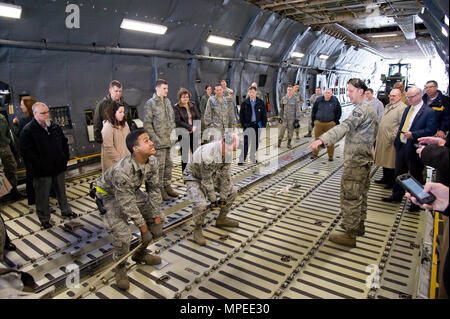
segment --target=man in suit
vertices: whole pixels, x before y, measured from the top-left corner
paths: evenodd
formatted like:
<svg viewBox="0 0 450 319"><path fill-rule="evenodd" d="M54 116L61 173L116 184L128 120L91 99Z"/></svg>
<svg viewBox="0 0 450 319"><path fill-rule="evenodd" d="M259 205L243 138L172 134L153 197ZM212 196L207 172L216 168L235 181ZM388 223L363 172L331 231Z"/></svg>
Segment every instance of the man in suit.
<svg viewBox="0 0 450 319"><path fill-rule="evenodd" d="M256 162L256 153L258 149L259 135L259 129L266 127L267 117L266 105L261 99L257 97L257 91L255 87L251 86L248 90L248 98L241 103L240 112L240 122L244 132L244 149L240 156L240 161L238 165L243 165L247 158L249 142L249 138L250 136L251 147L250 158L252 162Z"/></svg>
<svg viewBox="0 0 450 319"><path fill-rule="evenodd" d="M424 185L423 174L424 165L416 152L414 145L418 143L418 138L428 136L433 136L437 130L437 121L435 111L425 105L422 100L422 91L416 87L411 87L407 92L407 98L410 104L405 110L402 117L397 135L394 142L394 146L396 151L395 170L395 177L408 172L417 180ZM404 190L395 182L391 196L382 198L383 201L390 202L400 202L404 194ZM416 211L420 209L418 205L411 204L410 211Z"/></svg>

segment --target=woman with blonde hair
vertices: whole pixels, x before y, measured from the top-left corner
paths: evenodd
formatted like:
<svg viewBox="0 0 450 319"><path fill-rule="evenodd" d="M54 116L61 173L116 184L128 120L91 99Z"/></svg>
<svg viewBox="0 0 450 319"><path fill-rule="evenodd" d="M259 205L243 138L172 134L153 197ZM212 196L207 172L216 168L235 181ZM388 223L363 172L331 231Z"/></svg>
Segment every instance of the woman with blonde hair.
<svg viewBox="0 0 450 319"><path fill-rule="evenodd" d="M101 154L102 172L104 172L122 158L130 154L126 145L126 137L130 132L130 130L126 120L124 105L120 105L115 102L110 102L105 111L105 120L103 121L102 136L103 141L102 146Z"/></svg>

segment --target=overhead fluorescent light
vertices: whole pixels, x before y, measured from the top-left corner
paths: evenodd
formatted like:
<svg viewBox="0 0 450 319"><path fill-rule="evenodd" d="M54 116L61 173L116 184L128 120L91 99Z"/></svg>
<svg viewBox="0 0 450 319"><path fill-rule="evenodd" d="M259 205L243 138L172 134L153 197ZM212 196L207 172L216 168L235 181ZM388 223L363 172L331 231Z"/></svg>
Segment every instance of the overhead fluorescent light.
<svg viewBox="0 0 450 319"><path fill-rule="evenodd" d="M329 58L329 56L324 54L322 54L318 57L321 59L325 60Z"/></svg>
<svg viewBox="0 0 450 319"><path fill-rule="evenodd" d="M448 19L447 15L445 15L444 20L445 23L448 27L449 25L449 17Z"/></svg>
<svg viewBox="0 0 450 319"><path fill-rule="evenodd" d="M231 39L218 36L213 35L209 35L208 39L207 37L207 42L216 44L228 46L232 46L233 45L235 41Z"/></svg>
<svg viewBox="0 0 450 319"><path fill-rule="evenodd" d="M271 43L255 39L251 42L252 47L253 46L261 47L265 48L269 48L271 45Z"/></svg>
<svg viewBox="0 0 450 319"><path fill-rule="evenodd" d="M166 26L149 23L135 20L127 19L123 19L121 26L120 25L121 28L135 31L139 31L144 32L158 34L165 34L167 30Z"/></svg>
<svg viewBox="0 0 450 319"><path fill-rule="evenodd" d="M394 33L393 33L390 33L386 34L377 34L369 35L369 37L375 38L390 37L395 37L399 35Z"/></svg>
<svg viewBox="0 0 450 319"><path fill-rule="evenodd" d="M304 53L298 52L292 52L291 55L291 57L300 58L304 57Z"/></svg>
<svg viewBox="0 0 450 319"><path fill-rule="evenodd" d="M351 65L352 64L349 63L345 64L345 67L350 67Z"/></svg>
<svg viewBox="0 0 450 319"><path fill-rule="evenodd" d="M444 26L443 25L441 30L442 34L444 34L447 38L448 36L448 32Z"/></svg>
<svg viewBox="0 0 450 319"><path fill-rule="evenodd" d="M9 4L4 3L0 3L0 16L18 19L20 19L22 10L22 7L20 6Z"/></svg>

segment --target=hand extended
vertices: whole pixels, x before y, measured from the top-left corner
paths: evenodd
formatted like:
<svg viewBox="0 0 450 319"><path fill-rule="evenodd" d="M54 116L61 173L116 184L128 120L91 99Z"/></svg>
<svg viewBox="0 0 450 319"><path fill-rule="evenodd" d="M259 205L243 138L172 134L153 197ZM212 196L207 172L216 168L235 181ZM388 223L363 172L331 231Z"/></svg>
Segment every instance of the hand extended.
<svg viewBox="0 0 450 319"><path fill-rule="evenodd" d="M317 151L323 143L322 140L319 139L314 141L306 148L311 148L315 151Z"/></svg>
<svg viewBox="0 0 450 319"><path fill-rule="evenodd" d="M424 187L424 192L429 192L433 194L437 199L431 204L425 204L421 205L410 193L406 192L406 197L410 199L414 204L422 206L427 209L431 210L444 211L448 207L449 201L449 188L444 185L440 183L426 183Z"/></svg>

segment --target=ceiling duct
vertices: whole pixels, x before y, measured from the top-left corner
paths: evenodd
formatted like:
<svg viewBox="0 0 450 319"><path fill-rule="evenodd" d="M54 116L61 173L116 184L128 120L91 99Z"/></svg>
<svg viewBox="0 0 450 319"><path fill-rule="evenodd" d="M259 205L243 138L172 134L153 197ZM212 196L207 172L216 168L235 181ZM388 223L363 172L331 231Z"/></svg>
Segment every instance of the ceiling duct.
<svg viewBox="0 0 450 319"><path fill-rule="evenodd" d="M337 23L335 23L328 27L330 28L341 35L341 37L344 37L353 40L357 42L364 43L368 43L370 42L362 38L349 30L341 25Z"/></svg>
<svg viewBox="0 0 450 319"><path fill-rule="evenodd" d="M401 17L394 17L395 21L403 32L407 40L412 40L416 38L415 29L414 18L413 14L409 16Z"/></svg>

